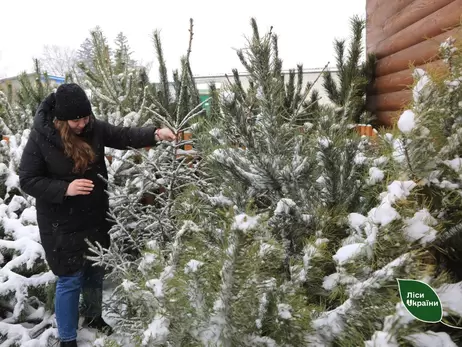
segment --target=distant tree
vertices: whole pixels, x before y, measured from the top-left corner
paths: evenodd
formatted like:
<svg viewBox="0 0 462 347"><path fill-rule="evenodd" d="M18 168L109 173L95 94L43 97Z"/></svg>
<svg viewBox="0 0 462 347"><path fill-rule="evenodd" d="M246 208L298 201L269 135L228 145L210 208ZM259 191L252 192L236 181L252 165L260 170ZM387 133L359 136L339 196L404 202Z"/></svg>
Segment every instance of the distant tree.
<svg viewBox="0 0 462 347"><path fill-rule="evenodd" d="M73 71L77 60L77 55L75 50L69 47L62 46L56 45L44 45L42 56L39 60L42 67L45 72L46 70L48 74L58 76L64 77L69 73Z"/></svg>

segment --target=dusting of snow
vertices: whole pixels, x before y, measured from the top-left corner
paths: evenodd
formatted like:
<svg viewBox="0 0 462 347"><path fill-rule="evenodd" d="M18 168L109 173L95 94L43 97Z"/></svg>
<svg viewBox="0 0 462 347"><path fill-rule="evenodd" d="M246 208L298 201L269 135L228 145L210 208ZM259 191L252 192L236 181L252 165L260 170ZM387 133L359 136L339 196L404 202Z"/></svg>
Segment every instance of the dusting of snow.
<svg viewBox="0 0 462 347"><path fill-rule="evenodd" d="M185 274L193 273L197 272L197 270L205 263L195 260L190 260L186 265L184 269Z"/></svg>
<svg viewBox="0 0 462 347"><path fill-rule="evenodd" d="M263 241L260 246L259 252L259 256L262 257L266 255L268 253L272 251L275 247L272 245L267 243L263 243Z"/></svg>
<svg viewBox="0 0 462 347"><path fill-rule="evenodd" d="M236 216L233 225L232 223L232 228L235 229L245 231L249 229L251 229L257 226L258 225L259 217L257 216L248 216L247 214L243 213Z"/></svg>
<svg viewBox="0 0 462 347"><path fill-rule="evenodd" d="M296 203L292 200L290 199L284 198L279 201L278 200L277 206L274 212L275 215L286 214L290 214L291 209L295 208L296 207Z"/></svg>
<svg viewBox="0 0 462 347"><path fill-rule="evenodd" d="M365 244L363 243L354 243L356 244L352 244L344 246L337 250L336 254L333 257L334 261L339 265L342 265L352 260L356 257L360 255L361 255L364 250Z"/></svg>
<svg viewBox="0 0 462 347"><path fill-rule="evenodd" d="M155 297L159 298L163 298L164 297L163 288L163 284L162 280L158 279L152 279L147 281L146 282L146 286L151 289L154 293Z"/></svg>
<svg viewBox="0 0 462 347"><path fill-rule="evenodd" d="M340 281L340 277L341 277L340 273L337 272L325 277L324 276L322 287L325 289L330 291L336 287Z"/></svg>
<svg viewBox="0 0 462 347"><path fill-rule="evenodd" d="M380 225L385 226L395 220L400 218L399 213L393 208L389 202L385 202L378 206L374 208L369 211L368 216L373 223Z"/></svg>
<svg viewBox="0 0 462 347"><path fill-rule="evenodd" d="M8 168L4 163L0 163L0 176L3 176L7 174L8 172Z"/></svg>
<svg viewBox="0 0 462 347"><path fill-rule="evenodd" d="M413 96L414 102L418 103L425 95L424 90L425 92L425 87L430 83L430 79L427 74L423 69L418 68L414 70L413 75L414 79L418 81L417 82L414 87L413 90Z"/></svg>
<svg viewBox="0 0 462 347"><path fill-rule="evenodd" d="M457 346L452 340L448 334L444 332L438 332L428 331L424 333L418 333L412 334L404 338L414 344L415 347L455 347Z"/></svg>
<svg viewBox="0 0 462 347"><path fill-rule="evenodd" d="M318 143L321 148L328 148L331 144L332 143L331 140L326 137L322 137L318 139Z"/></svg>
<svg viewBox="0 0 462 347"><path fill-rule="evenodd" d="M321 184L321 185L325 184L326 180L324 176L325 175L321 175L316 181L316 183Z"/></svg>
<svg viewBox="0 0 462 347"><path fill-rule="evenodd" d="M144 337L141 344L145 346L152 343L156 345L160 345L166 342L168 336L170 332L169 329L169 320L165 317L159 314L157 314L153 320L143 334Z"/></svg>
<svg viewBox="0 0 462 347"><path fill-rule="evenodd" d="M396 337L391 334L387 332L381 331L376 331L373 335L371 339L365 342L365 347L399 347L399 345L396 339Z"/></svg>
<svg viewBox="0 0 462 347"><path fill-rule="evenodd" d="M388 202L392 204L399 200L404 199L410 195L411 190L418 185L413 181L393 181L388 187L387 192L382 193L380 196L382 200Z"/></svg>
<svg viewBox="0 0 462 347"><path fill-rule="evenodd" d="M154 253L145 253L142 257L142 258L138 267L138 269L142 272L144 272L149 269L152 264L156 261L157 257L158 256Z"/></svg>
<svg viewBox="0 0 462 347"><path fill-rule="evenodd" d="M411 242L419 240L420 244L425 244L434 241L436 238L437 231L430 226L436 226L437 221L432 217L427 209L423 209L415 213L413 217L404 221L406 225L404 232L407 239Z"/></svg>
<svg viewBox="0 0 462 347"><path fill-rule="evenodd" d="M359 233L361 233L361 227L364 226L367 220L368 219L364 216L358 213L350 213L348 217L348 223L350 227Z"/></svg>
<svg viewBox="0 0 462 347"><path fill-rule="evenodd" d="M128 292L132 290L137 287L135 283L126 279L124 279L122 283L122 288L123 286L124 290Z"/></svg>
<svg viewBox="0 0 462 347"><path fill-rule="evenodd" d="M410 110L407 110L403 112L403 113L400 117L397 123L398 127L401 132L406 134L410 133L414 129L416 125L415 120L415 116L414 112Z"/></svg>
<svg viewBox="0 0 462 347"><path fill-rule="evenodd" d="M288 320L292 318L291 310L292 310L291 306L287 304L282 304L282 303L277 305L278 309L278 315L283 319Z"/></svg>
<svg viewBox="0 0 462 347"><path fill-rule="evenodd" d="M401 163L405 161L405 147L402 140L398 139L394 139L392 143L393 145L393 158L396 162Z"/></svg>
<svg viewBox="0 0 462 347"><path fill-rule="evenodd" d="M462 316L462 281L454 284L445 284L435 290L441 302L441 304L445 312L456 314L459 316Z"/></svg>
<svg viewBox="0 0 462 347"><path fill-rule="evenodd" d="M380 166L387 163L388 162L388 158L384 156L382 156L378 158L373 160L373 165L376 166Z"/></svg>
<svg viewBox="0 0 462 347"><path fill-rule="evenodd" d="M369 170L369 177L366 182L367 184L372 185L376 184L384 179L385 175L384 171L376 167L371 167Z"/></svg>
<svg viewBox="0 0 462 347"><path fill-rule="evenodd" d="M356 155L354 159L355 164L360 165L364 164L367 160L367 158L363 153L360 153L356 154Z"/></svg>
<svg viewBox="0 0 462 347"><path fill-rule="evenodd" d="M29 224L33 225L37 225L37 221L36 210L35 206L29 206L31 207L27 207L22 213L20 219L21 223L26 225Z"/></svg>
<svg viewBox="0 0 462 347"><path fill-rule="evenodd" d="M443 163L450 167L455 171L458 172L461 170L462 166L462 159L460 158L455 158L455 159L443 161L445 162Z"/></svg>
<svg viewBox="0 0 462 347"><path fill-rule="evenodd" d="M210 197L209 198L210 203L214 206L232 206L233 204L233 203L230 199L226 197L221 193L219 194L221 195Z"/></svg>

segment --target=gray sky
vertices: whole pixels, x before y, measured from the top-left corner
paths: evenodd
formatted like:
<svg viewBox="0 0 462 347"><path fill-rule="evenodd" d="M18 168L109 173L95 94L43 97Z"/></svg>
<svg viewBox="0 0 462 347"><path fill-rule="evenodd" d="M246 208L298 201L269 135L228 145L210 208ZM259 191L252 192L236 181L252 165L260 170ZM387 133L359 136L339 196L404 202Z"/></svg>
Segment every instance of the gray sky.
<svg viewBox="0 0 462 347"><path fill-rule="evenodd" d="M365 0L237 0L231 1L195 0L172 0L154 1L126 0L122 1L92 0L65 1L1 0L2 19L0 23L0 77L11 76L32 68L32 58L41 56L44 44L53 44L77 48L89 34L89 30L97 25L101 26L111 45L119 31L124 31L134 52L134 58L146 62L155 60L152 36L154 29L160 29L168 71L179 66L179 57L185 53L188 42L189 17L194 19L194 37L191 61L193 72L197 75L229 72L233 68L243 70L233 48L242 48L246 38L251 36L250 18L255 16L262 34L272 25L275 33L279 35L279 51L284 63L284 69L292 68L301 63L307 68L318 68L333 60L332 40L349 35L349 18L356 14L365 16ZM153 65L153 77L158 65Z"/></svg>

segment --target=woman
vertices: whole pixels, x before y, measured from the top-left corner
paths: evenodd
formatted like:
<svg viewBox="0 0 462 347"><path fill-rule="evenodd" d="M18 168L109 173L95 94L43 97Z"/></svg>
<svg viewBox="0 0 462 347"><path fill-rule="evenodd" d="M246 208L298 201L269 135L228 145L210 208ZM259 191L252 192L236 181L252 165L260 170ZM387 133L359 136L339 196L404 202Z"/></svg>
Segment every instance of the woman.
<svg viewBox="0 0 462 347"><path fill-rule="evenodd" d="M79 299L81 291L83 295L85 325L110 334L112 329L102 318L102 295L103 269L90 265L85 256L88 252L87 240L93 243L98 242L105 248L109 247L110 240L108 232L111 226L106 218L109 205L108 197L105 191L108 185L99 176L108 177L105 161L104 147L110 147L118 149L137 148L153 146L160 140L174 141L176 136L168 129L117 127L96 119L92 112L91 105L83 89L75 84L63 84L43 101L37 111L29 138L22 155L19 172L20 186L24 192L36 198L37 221L47 261L54 274L58 276L55 301L56 318L61 342L61 346L77 346L76 342L79 314Z"/></svg>

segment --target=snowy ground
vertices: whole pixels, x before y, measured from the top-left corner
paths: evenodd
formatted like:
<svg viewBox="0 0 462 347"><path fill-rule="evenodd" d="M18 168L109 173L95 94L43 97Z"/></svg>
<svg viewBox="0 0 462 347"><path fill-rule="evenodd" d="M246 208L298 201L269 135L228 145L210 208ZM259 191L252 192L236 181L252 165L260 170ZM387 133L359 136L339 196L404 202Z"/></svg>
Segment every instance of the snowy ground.
<svg viewBox="0 0 462 347"><path fill-rule="evenodd" d="M59 347L58 332L54 315L45 321L48 325L38 330L39 335L32 339L28 338L31 326L24 324L15 325L14 331L10 331L14 336L27 334L27 338L23 337L21 347ZM104 344L105 336L94 329L82 328L83 318L81 318L79 322L79 328L77 340L79 347L103 346ZM103 291L103 303L107 303L109 299L113 289L110 285ZM111 339L116 340L124 346L131 347L132 345L121 336L114 334ZM113 320L103 311L103 316L107 323L113 326L114 324ZM0 346L10 346L9 342L13 342L13 340L6 339ZM2 329L1 322L0 324L0 330ZM49 326L50 322L53 326Z"/></svg>

